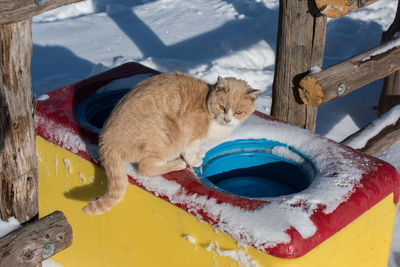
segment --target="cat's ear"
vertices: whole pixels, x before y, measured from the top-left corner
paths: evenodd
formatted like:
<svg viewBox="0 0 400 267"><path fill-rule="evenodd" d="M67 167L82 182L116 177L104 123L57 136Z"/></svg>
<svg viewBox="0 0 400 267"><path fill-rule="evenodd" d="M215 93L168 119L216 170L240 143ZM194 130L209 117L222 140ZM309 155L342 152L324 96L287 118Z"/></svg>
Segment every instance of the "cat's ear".
<svg viewBox="0 0 400 267"><path fill-rule="evenodd" d="M229 90L228 85L228 84L227 80L220 76L219 75L216 83L215 86L216 91L219 92L227 92Z"/></svg>
<svg viewBox="0 0 400 267"><path fill-rule="evenodd" d="M260 90L252 89L250 89L246 94L246 98L247 96L250 100L254 101L256 100L258 96L261 92Z"/></svg>

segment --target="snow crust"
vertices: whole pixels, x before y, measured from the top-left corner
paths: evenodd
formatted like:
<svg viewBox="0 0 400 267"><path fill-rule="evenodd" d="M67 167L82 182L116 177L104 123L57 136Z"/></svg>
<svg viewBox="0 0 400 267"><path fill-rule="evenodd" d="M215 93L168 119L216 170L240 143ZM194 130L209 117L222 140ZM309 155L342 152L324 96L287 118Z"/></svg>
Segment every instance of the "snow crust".
<svg viewBox="0 0 400 267"><path fill-rule="evenodd" d="M310 73L310 74L314 74L322 71L321 67L317 66L313 66L312 68L311 66Z"/></svg>
<svg viewBox="0 0 400 267"><path fill-rule="evenodd" d="M189 235L185 235L184 238L185 239L189 241L190 243L195 244L196 244L196 240L193 236Z"/></svg>
<svg viewBox="0 0 400 267"><path fill-rule="evenodd" d="M42 262L42 267L61 267L64 266L55 261L51 259L48 259Z"/></svg>
<svg viewBox="0 0 400 267"><path fill-rule="evenodd" d="M310 187L300 193L273 198L266 198L270 203L254 211L243 210L226 203L217 203L216 199L197 195L187 195L181 185L173 181L167 180L162 177L142 177L138 175L135 166L128 163L126 165L128 173L140 184L157 195L166 196L172 204L184 204L191 213L201 218L197 210L204 210L208 216L217 221L215 227L219 230L229 234L235 238L239 244L252 245L261 250L272 247L279 243L290 243L290 238L285 231L293 227L300 233L303 238L308 238L315 234L317 229L309 217L320 207L324 207L323 212L328 214L334 211L342 202L346 201L356 187L360 186L359 182L364 172L363 168L372 164L368 159L356 159L350 163L346 156L349 152L343 148L322 137L317 136L305 130L282 123L271 121L267 121L253 115L242 125L237 128L230 137L222 142L240 139L264 139L276 141L292 146L306 156L315 164L316 172L315 178ZM274 152L282 156L287 156L296 161L301 161L285 148L283 147Z"/></svg>
<svg viewBox="0 0 400 267"><path fill-rule="evenodd" d="M13 231L20 227L20 223L18 221L15 217L11 217L7 220L9 221L2 221L0 218L0 238L8 234L8 233Z"/></svg>
<svg viewBox="0 0 400 267"><path fill-rule="evenodd" d="M257 261L253 259L248 255L241 249L229 250L224 250L219 247L218 243L214 241L210 243L208 247L205 249L210 252L211 252L215 251L218 255L228 257L234 260L239 266L250 267L260 267L260 266Z"/></svg>
<svg viewBox="0 0 400 267"><path fill-rule="evenodd" d="M45 128L45 132L49 135L48 139L49 141L59 145L63 148L68 150L76 154L80 151L84 151L88 153L92 158L95 162L99 162L99 154L97 145L91 144L82 139L82 137L67 126L61 125L51 120L48 120L40 116L35 116L35 124Z"/></svg>
<svg viewBox="0 0 400 267"><path fill-rule="evenodd" d="M396 39L390 41L384 45L380 48L375 50L370 54L364 58L363 57L362 61L366 61L370 60L373 56L376 56L384 53L390 50L391 49L396 47L400 45L400 38L396 38Z"/></svg>
<svg viewBox="0 0 400 267"><path fill-rule="evenodd" d="M49 95L45 94L43 94L37 98L37 101L45 101L49 99Z"/></svg>
<svg viewBox="0 0 400 267"><path fill-rule="evenodd" d="M400 105L397 105L374 121L369 125L355 138L346 143L346 145L350 146L356 149L360 149L364 147L371 138L375 136L385 128L385 127L396 124L396 123L400 118Z"/></svg>

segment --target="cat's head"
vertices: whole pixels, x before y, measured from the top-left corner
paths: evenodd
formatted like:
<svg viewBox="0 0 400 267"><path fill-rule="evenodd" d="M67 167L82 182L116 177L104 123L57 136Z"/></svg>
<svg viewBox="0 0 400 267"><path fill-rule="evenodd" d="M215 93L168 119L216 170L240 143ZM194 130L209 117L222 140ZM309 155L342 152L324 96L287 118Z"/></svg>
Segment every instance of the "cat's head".
<svg viewBox="0 0 400 267"><path fill-rule="evenodd" d="M245 81L230 77L224 78L218 76L217 82L212 87L207 100L207 105L208 111L219 124L229 126L235 127L250 116L255 111L255 101L261 91L252 89Z"/></svg>

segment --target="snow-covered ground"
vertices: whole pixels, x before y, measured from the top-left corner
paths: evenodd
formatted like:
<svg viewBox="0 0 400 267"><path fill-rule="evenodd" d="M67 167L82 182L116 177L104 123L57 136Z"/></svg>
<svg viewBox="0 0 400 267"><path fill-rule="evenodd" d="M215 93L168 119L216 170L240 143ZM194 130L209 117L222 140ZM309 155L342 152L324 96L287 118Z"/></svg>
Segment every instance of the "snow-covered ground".
<svg viewBox="0 0 400 267"><path fill-rule="evenodd" d="M251 86L263 91L257 102L257 109L266 113L270 112L278 19L278 0L139 0L135 1L123 0L89 0L50 11L33 19L33 43L32 76L33 89L37 96L62 86L130 61L135 61L164 72L177 71L185 72L213 83L217 76L234 76L248 81ZM328 20L326 45L324 59L324 67L331 65L378 45L383 30L387 29L394 18L397 0L380 0L375 4L339 19ZM382 81L377 81L342 98L330 102L319 108L318 113L316 132L339 142L377 117L372 109L377 103L382 85ZM400 267L400 216L398 214L388 267ZM400 142L383 152L379 157L391 163L400 171Z"/></svg>

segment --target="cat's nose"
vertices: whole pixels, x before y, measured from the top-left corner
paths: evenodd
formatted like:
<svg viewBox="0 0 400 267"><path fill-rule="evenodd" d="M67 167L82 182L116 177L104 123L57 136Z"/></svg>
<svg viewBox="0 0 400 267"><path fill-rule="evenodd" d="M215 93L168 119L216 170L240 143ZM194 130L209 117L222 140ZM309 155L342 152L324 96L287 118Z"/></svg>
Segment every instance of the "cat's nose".
<svg viewBox="0 0 400 267"><path fill-rule="evenodd" d="M224 120L226 123L230 123L231 121L232 120L228 118L224 118Z"/></svg>

